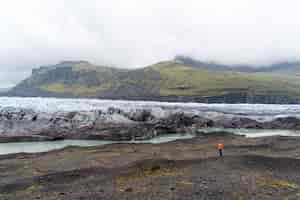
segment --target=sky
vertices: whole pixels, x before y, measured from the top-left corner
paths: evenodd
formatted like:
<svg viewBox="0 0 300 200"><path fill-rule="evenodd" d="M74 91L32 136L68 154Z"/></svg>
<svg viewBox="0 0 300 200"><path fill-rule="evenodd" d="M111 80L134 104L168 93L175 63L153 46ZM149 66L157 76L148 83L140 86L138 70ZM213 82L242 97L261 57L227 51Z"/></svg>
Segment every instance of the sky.
<svg viewBox="0 0 300 200"><path fill-rule="evenodd" d="M300 60L300 0L228 0L224 1L216 0L88 0L2 0L0 9L0 88L11 86L30 75L32 69L41 65L54 64L64 60L87 60L94 64L131 68L141 67L161 61L171 59L178 54L188 55L204 61L211 61L228 64L251 64L255 65L268 64L285 60Z"/></svg>

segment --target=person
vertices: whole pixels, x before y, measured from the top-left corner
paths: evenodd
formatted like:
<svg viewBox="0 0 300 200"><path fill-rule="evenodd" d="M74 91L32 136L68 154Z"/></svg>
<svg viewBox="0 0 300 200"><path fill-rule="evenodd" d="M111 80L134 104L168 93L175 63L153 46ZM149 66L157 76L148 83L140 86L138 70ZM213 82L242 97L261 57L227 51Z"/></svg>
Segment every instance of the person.
<svg viewBox="0 0 300 200"><path fill-rule="evenodd" d="M222 157L223 155L223 149L224 145L221 143L219 143L218 146L219 156Z"/></svg>

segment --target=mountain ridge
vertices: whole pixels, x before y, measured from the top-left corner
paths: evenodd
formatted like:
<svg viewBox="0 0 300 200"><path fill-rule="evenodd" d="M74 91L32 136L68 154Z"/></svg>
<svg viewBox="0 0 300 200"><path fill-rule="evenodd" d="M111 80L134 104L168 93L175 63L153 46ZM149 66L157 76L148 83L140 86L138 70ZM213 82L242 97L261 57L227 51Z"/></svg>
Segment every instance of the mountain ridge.
<svg viewBox="0 0 300 200"><path fill-rule="evenodd" d="M182 57L178 56L172 60L160 62L143 68L133 69L122 69L105 66L100 66L94 65L86 61L64 61L55 65L43 66L32 70L32 75L18 84L5 95L10 96L39 96L46 97L95 98L117 99L140 100L179 101L191 101L213 103L299 103L300 95L300 79L297 75L300 70L300 62L289 62L270 65L268 68L250 70L248 66L239 67L212 63L206 63L187 57Z"/></svg>
<svg viewBox="0 0 300 200"><path fill-rule="evenodd" d="M300 72L300 61L292 61L294 62L287 61L283 61L267 65L248 65L244 64L244 65L240 64L232 65L220 64L216 62L204 62L193 58L188 56L179 55L174 58L175 62L176 61L183 64L196 67L200 67L212 70L226 70L230 71L249 72L269 72L280 71L293 68L298 71Z"/></svg>

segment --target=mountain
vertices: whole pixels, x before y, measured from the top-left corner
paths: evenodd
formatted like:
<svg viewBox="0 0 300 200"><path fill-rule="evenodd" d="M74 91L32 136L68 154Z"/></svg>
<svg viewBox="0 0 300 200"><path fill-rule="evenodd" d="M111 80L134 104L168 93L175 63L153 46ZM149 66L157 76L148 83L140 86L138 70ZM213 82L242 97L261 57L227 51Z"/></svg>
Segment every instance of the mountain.
<svg viewBox="0 0 300 200"><path fill-rule="evenodd" d="M0 92L6 92L10 90L9 88L0 88Z"/></svg>
<svg viewBox="0 0 300 200"><path fill-rule="evenodd" d="M295 73L300 73L300 63L299 61L295 62L288 62L288 61L277 63L270 65L253 66L249 65L228 65L211 62L203 62L192 58L187 56L185 56L179 55L175 57L175 61L184 65L199 68L211 70L224 71L228 71L249 72L283 72L287 73L288 72L292 73L297 72Z"/></svg>
<svg viewBox="0 0 300 200"><path fill-rule="evenodd" d="M300 99L300 78L297 74L300 70L298 63L282 63L260 68L254 68L251 66L232 66L210 63L201 62L187 57L178 57L173 60L161 62L147 67L133 70L125 69L113 68L105 66L97 66L85 61L65 61L55 65L49 66L43 66L33 70L31 76L20 83L6 94L12 96L20 96L73 97L120 99L175 101L191 101L215 103L298 103Z"/></svg>
<svg viewBox="0 0 300 200"><path fill-rule="evenodd" d="M0 96L6 96L7 94L11 89L9 88L0 88Z"/></svg>
<svg viewBox="0 0 300 200"><path fill-rule="evenodd" d="M159 94L159 88L156 89L151 83L146 81L149 80L154 82L159 80L159 74L150 69L131 70L114 68L103 66L96 66L84 61L65 61L52 66L43 66L37 69L33 69L32 74L30 77L20 83L14 88L10 92L11 95L31 96L45 96L68 97L92 97L107 98L112 97L121 98L129 96L142 96Z"/></svg>

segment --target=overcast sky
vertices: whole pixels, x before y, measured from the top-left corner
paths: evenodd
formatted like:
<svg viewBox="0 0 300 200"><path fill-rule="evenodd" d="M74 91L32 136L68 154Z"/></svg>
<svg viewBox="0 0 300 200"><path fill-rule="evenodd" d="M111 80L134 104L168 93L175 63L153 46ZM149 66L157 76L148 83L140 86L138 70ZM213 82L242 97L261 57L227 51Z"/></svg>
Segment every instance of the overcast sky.
<svg viewBox="0 0 300 200"><path fill-rule="evenodd" d="M40 65L53 64L63 60L87 60L95 64L107 64L122 67L137 67L172 58L177 54L187 54L206 61L240 64L265 64L289 59L294 60L300 59L300 0L294 0L178 0L25 0L2 0L0 9L0 88L12 85L30 74L31 69Z"/></svg>

